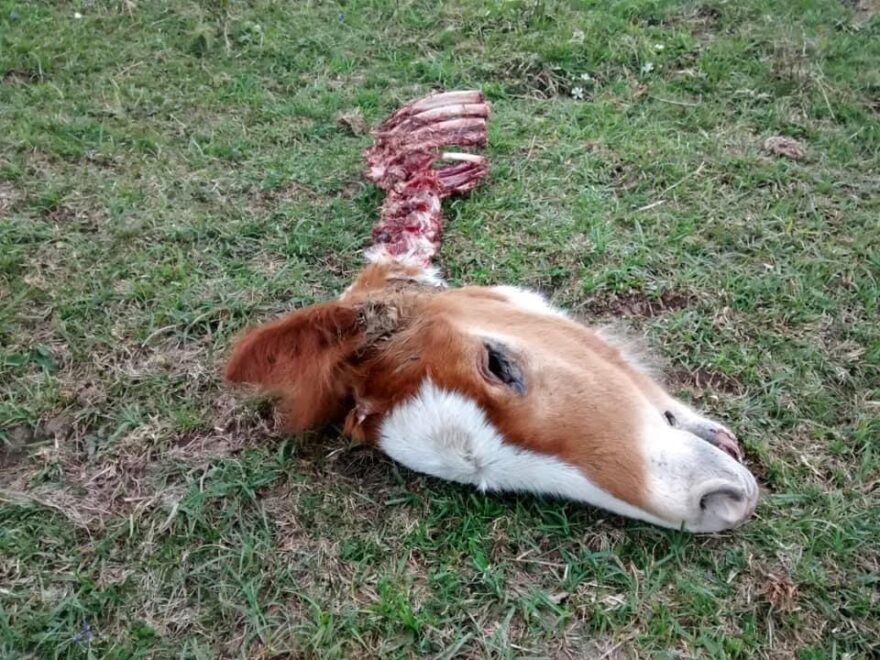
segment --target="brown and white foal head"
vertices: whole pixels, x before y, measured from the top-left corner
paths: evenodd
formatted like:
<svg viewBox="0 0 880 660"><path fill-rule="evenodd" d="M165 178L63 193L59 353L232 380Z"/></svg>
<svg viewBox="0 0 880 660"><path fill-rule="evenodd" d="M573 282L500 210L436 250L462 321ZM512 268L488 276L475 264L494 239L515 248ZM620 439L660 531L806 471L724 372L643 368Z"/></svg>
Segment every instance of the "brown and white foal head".
<svg viewBox="0 0 880 660"><path fill-rule="evenodd" d="M547 303L539 294L512 287L446 288L431 269L392 263L371 264L338 300L308 307L251 331L238 344L225 372L229 381L252 384L278 397L292 430L304 430L342 419L350 437L374 445L409 468L444 479L473 485L484 491L526 491L582 501L622 515L692 532L713 532L732 528L750 517L759 492L754 477L738 460L738 446L732 432L673 398L616 345Z"/></svg>

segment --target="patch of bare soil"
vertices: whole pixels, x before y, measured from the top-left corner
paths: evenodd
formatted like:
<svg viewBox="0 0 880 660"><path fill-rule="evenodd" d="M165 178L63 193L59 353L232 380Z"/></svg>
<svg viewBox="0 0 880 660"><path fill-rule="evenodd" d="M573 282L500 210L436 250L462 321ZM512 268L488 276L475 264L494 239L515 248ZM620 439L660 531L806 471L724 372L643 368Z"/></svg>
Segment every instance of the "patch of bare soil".
<svg viewBox="0 0 880 660"><path fill-rule="evenodd" d="M85 232L94 232L99 230L105 223L107 216L107 210L97 206L78 192L74 192L66 196L65 200L42 210L42 216L60 228L77 228Z"/></svg>
<svg viewBox="0 0 880 660"><path fill-rule="evenodd" d="M17 443L22 449L5 457L0 482L0 495L3 499L37 504L59 512L78 527L91 531L101 529L110 518L121 515L138 515L157 508L173 510L174 500L182 495L166 482L174 462L184 461L196 467L203 466L219 458L234 455L247 448L277 436L280 426L274 415L257 415L244 411L231 395L222 394L215 399L211 427L180 433L158 420L148 421L115 440L111 448L95 457L93 448L95 428L63 412L40 425L29 442L35 446L38 439L42 445L35 451L21 443L29 438L26 431L16 430ZM52 475L48 481L34 478L41 475Z"/></svg>
<svg viewBox="0 0 880 660"><path fill-rule="evenodd" d="M763 591L763 596L770 605L776 610L783 612L790 612L798 609L799 590L797 585L787 574L780 572L768 572L764 573L765 581Z"/></svg>
<svg viewBox="0 0 880 660"><path fill-rule="evenodd" d="M338 195L345 199L350 199L359 195L364 191L368 184L360 179L352 179L341 186L338 191Z"/></svg>
<svg viewBox="0 0 880 660"><path fill-rule="evenodd" d="M701 367L694 370L680 370L673 373L670 378L673 382L702 393L707 390L727 394L741 394L745 387L735 378L725 373L713 370L707 367Z"/></svg>
<svg viewBox="0 0 880 660"><path fill-rule="evenodd" d="M355 444L351 446L344 446L331 453L329 457L331 470L338 475L355 480L361 485L364 490L371 490L370 484L380 487L388 485L390 470L391 460L371 446ZM321 451L326 455L326 445Z"/></svg>
<svg viewBox="0 0 880 660"><path fill-rule="evenodd" d="M35 435L33 431L29 426L23 425L16 425L6 430L4 442L0 443L0 470L13 466L21 460L25 454L27 447L33 443Z"/></svg>
<svg viewBox="0 0 880 660"><path fill-rule="evenodd" d="M774 136L766 139L763 144L763 149L767 152L772 155L784 157L793 160L801 160L805 158L806 154L806 150L802 143L792 138L781 136Z"/></svg>
<svg viewBox="0 0 880 660"><path fill-rule="evenodd" d="M514 93L537 98L545 99L568 94L571 83L569 78L561 68L551 63L545 61L537 55L532 54L527 56L516 56L502 66L498 66L496 78L502 80L511 88Z"/></svg>
<svg viewBox="0 0 880 660"><path fill-rule="evenodd" d="M51 206L45 213L46 218L56 224L61 225L67 224L75 218L75 212L68 207L62 204Z"/></svg>
<svg viewBox="0 0 880 660"><path fill-rule="evenodd" d="M701 4L679 15L673 15L662 22L668 26L680 26L690 32L693 36L705 41L712 39L721 26L723 15L720 9L710 4Z"/></svg>
<svg viewBox="0 0 880 660"><path fill-rule="evenodd" d="M21 69L9 69L2 76L2 80L3 84L26 84L35 82L40 77L34 72Z"/></svg>
<svg viewBox="0 0 880 660"><path fill-rule="evenodd" d="M27 457L42 448L52 445L58 446L68 440L74 432L75 424L74 418L66 413L60 413L40 423L34 428L27 425L14 425L6 429L5 442L0 445L0 468L13 468L26 461Z"/></svg>
<svg viewBox="0 0 880 660"><path fill-rule="evenodd" d="M0 216L3 216L12 211L20 199L20 194L11 182L0 182Z"/></svg>
<svg viewBox="0 0 880 660"><path fill-rule="evenodd" d="M315 262L322 271L330 273L337 278L342 280L350 278L353 278L354 273L352 269L352 264L343 259L343 255L333 254L320 255Z"/></svg>
<svg viewBox="0 0 880 660"><path fill-rule="evenodd" d="M770 611L787 613L799 610L799 602L802 596L798 586L791 575L790 569L781 563L770 566L754 561L749 557L748 568L741 574L738 589L738 595L750 603L759 603L769 607Z"/></svg>
<svg viewBox="0 0 880 660"><path fill-rule="evenodd" d="M337 124L353 136L360 136L365 135L368 131L368 127L361 111L358 107L353 110L339 113L336 118Z"/></svg>
<svg viewBox="0 0 880 660"><path fill-rule="evenodd" d="M251 206L257 209L268 209L280 203L285 203L294 202L298 200L315 200L322 197L321 193L307 184L295 180L291 180L285 185L276 188L256 190L251 193L250 198Z"/></svg>
<svg viewBox="0 0 880 660"><path fill-rule="evenodd" d="M850 7L855 11L858 18L863 19L869 19L876 15L880 14L880 0L842 0L844 4Z"/></svg>
<svg viewBox="0 0 880 660"><path fill-rule="evenodd" d="M597 316L629 317L652 318L662 314L683 309L689 306L693 300L693 296L685 292L667 289L654 298L642 291L632 291L622 294L603 292L592 296L585 306L586 311Z"/></svg>
<svg viewBox="0 0 880 660"><path fill-rule="evenodd" d="M218 458L234 455L249 447L273 440L284 434L283 420L274 406L262 406L256 411L245 411L239 399L231 393L222 392L214 400L214 409L211 418L214 424L209 428L201 428L183 433L174 434L167 455L172 458L181 459L194 464L203 464Z"/></svg>

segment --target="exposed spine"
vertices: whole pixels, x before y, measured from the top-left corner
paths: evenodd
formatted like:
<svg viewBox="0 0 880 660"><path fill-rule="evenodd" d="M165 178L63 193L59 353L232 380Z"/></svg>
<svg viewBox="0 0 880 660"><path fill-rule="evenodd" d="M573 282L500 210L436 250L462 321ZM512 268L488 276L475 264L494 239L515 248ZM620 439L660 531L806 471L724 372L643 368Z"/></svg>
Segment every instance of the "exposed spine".
<svg viewBox="0 0 880 660"><path fill-rule="evenodd" d="M472 190L488 172L488 161L484 156L462 151L440 152L444 146L485 148L487 141L487 123L490 107L481 91L467 90L432 94L403 106L384 121L375 132L376 143L364 152L367 167L366 176L386 192L379 219L372 232L373 245L366 251L369 260L398 260L427 266L439 249L443 223L441 200L450 195L463 193Z"/></svg>

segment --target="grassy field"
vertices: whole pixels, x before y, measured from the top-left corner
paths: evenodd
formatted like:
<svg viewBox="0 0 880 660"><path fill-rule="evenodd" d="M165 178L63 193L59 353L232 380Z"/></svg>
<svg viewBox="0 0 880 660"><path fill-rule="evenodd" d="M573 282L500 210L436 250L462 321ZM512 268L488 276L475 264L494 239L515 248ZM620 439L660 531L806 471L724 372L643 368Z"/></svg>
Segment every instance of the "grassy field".
<svg viewBox="0 0 880 660"><path fill-rule="evenodd" d="M72 657L466 656L473 657L866 657L877 651L880 627L880 18L872 0L510 1L351 0L347 2L34 2L0 0L0 657ZM486 496L409 472L370 450L351 445L335 430L294 437L282 433L269 405L231 393L217 377L231 339L245 325L338 293L357 272L381 196L359 178L365 131L399 104L432 88L481 87L492 100L490 181L469 197L449 203L442 269L453 283L518 283L538 288L589 320L614 321L646 339L666 366L672 388L736 429L765 491L754 522L734 532L707 538L666 531L573 504L524 496ZM797 139L804 157L792 159L763 146L773 135Z"/></svg>

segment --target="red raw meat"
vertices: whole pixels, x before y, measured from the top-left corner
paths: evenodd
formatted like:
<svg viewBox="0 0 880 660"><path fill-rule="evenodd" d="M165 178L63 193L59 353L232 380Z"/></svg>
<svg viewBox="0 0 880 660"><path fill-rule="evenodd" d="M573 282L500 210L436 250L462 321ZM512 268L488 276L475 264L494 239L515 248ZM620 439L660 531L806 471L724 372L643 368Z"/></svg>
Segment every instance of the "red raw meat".
<svg viewBox="0 0 880 660"><path fill-rule="evenodd" d="M439 249L443 222L441 200L449 195L463 193L473 189L488 172L488 161L484 156L460 151L442 152L443 146L472 147L485 147L487 142L487 122L490 106L481 91L452 91L432 94L403 106L383 122L375 132L376 143L363 153L368 165L366 177L387 192L378 221L372 231L373 245L367 251L368 259L379 260L384 258L428 265Z"/></svg>

